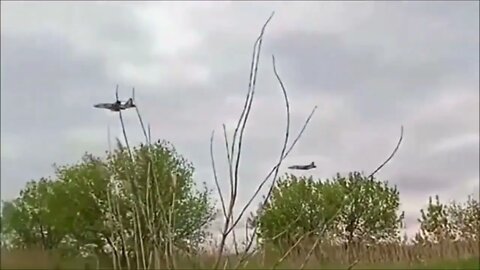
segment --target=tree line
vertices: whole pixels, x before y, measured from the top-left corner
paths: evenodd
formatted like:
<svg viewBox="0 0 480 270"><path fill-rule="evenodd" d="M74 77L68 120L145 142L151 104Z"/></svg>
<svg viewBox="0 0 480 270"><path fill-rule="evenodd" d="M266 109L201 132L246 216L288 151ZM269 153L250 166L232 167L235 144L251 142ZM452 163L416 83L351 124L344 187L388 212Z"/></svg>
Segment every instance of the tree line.
<svg viewBox="0 0 480 270"><path fill-rule="evenodd" d="M48 250L60 250L66 254L75 255L92 253L114 256L119 264L128 264L131 257L140 257L140 249L161 252L170 250L196 252L209 237L209 226L216 217L217 210L211 192L204 183L200 189L193 180L194 167L167 142L159 141L153 144L136 147L130 152L119 143L115 151L102 158L87 154L76 164L56 166L54 177L28 182L17 198L3 202L1 217L2 248L26 249L36 247ZM347 175L338 174L330 180L287 174L279 178L267 203L250 216L248 224L258 226L256 235L258 246L289 247L305 237L344 246L355 244L401 243L407 241L401 231L405 228L404 213L400 211L400 194L397 187L359 172L352 172ZM418 244L433 243L443 239L464 240L478 239L480 228L480 205L478 200L470 195L464 203L441 203L439 197L429 198L428 206L419 213L420 230L411 241Z"/></svg>

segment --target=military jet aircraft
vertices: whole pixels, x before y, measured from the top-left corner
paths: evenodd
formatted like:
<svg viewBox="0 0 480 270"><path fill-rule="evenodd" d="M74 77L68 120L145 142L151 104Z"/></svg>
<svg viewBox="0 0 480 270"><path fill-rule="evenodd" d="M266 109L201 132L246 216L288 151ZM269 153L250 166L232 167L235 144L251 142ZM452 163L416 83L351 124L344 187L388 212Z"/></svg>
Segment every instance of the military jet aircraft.
<svg viewBox="0 0 480 270"><path fill-rule="evenodd" d="M129 98L126 102L122 104L122 102L118 100L116 102L112 103L103 103L95 104L94 107L97 108L108 109L115 112L119 112L121 110L125 110L129 108L135 107L137 106L133 103L133 99L131 98Z"/></svg>
<svg viewBox="0 0 480 270"><path fill-rule="evenodd" d="M310 164L306 165L295 165L288 167L288 169L301 170L308 170L316 168L316 166L313 161Z"/></svg>

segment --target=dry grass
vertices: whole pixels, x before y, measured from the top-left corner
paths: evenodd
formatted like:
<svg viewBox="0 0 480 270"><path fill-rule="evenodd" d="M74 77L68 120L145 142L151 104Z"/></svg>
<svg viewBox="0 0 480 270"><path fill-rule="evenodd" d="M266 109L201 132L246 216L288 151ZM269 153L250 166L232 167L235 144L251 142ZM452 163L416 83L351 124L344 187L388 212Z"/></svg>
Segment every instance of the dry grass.
<svg viewBox="0 0 480 270"><path fill-rule="evenodd" d="M446 241L435 245L378 245L369 247L359 246L347 250L340 246L329 246L323 245L319 246L305 268L307 269L332 268L348 269L349 265L356 269L361 268L419 268L437 264L442 265L446 262L451 262L445 268L468 269L479 269L478 261L480 257L479 243L475 241L461 242ZM104 269L111 268L110 261L106 257L100 263L96 258L85 259L61 258L53 252L49 252L36 249L30 250L18 250L12 251L2 250L1 259L1 269ZM177 257L177 269L211 269L215 262L215 254L204 254L190 258L186 256ZM247 269L272 269L281 256L280 252L268 251L252 256L242 268ZM295 269L301 265L309 247L305 247L298 250L276 267L280 269ZM232 268L239 259L235 256L223 256L220 265L226 265L226 268ZM463 262L467 266L461 266Z"/></svg>
<svg viewBox="0 0 480 270"><path fill-rule="evenodd" d="M321 245L315 251L311 261L307 264L307 268L318 268L319 265L341 267L346 268L352 264L365 265L379 265L383 266L388 265L401 265L408 266L447 260L455 261L475 257L479 258L479 243L475 241L454 242L450 241L446 241L441 243L433 245L420 245L380 244L373 246L358 246L346 248L342 246L335 246ZM309 248L304 245L295 251L295 255L290 256L287 260L287 264L293 267L297 263L302 261ZM281 252L267 252L265 262L266 267L272 261L276 260Z"/></svg>
<svg viewBox="0 0 480 270"><path fill-rule="evenodd" d="M59 261L59 258L39 249L32 249L28 250L16 250L12 251L2 250L1 255L1 269L34 269L38 268L43 269L50 269L54 268L55 263Z"/></svg>

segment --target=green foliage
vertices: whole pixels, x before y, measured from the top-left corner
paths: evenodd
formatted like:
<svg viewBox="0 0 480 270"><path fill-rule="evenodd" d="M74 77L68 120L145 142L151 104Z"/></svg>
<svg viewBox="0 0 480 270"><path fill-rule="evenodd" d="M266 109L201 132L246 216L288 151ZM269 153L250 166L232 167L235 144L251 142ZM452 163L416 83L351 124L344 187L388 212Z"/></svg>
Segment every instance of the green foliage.
<svg viewBox="0 0 480 270"><path fill-rule="evenodd" d="M41 246L46 249L50 249L58 245L66 233L55 210L59 207L55 205L58 197L56 193L60 189L59 184L45 178L41 178L38 182L33 181L29 182L21 192L20 197L10 202L5 202L2 211L2 231L6 236L10 236L9 244L26 248L30 248L36 246Z"/></svg>
<svg viewBox="0 0 480 270"><path fill-rule="evenodd" d="M338 175L331 180L316 181L311 177L297 177L293 175L287 175L279 179L270 199L264 208L257 211L257 215L251 221L259 226L258 237L261 242L270 242L275 245L292 244L302 236L308 233L313 236L322 238L326 241L333 241L339 243L349 243L353 242L372 243L383 241L400 241L400 230L403 220L403 213L397 214L399 207L399 193L395 187L389 187L387 182L380 182L373 179L369 179L360 173L354 172L345 177Z"/></svg>
<svg viewBox="0 0 480 270"><path fill-rule="evenodd" d="M214 209L207 190L197 190L193 178L194 170L192 164L176 153L174 147L165 142L159 141L149 146L143 145L133 148L131 152L122 147L107 155L105 160L86 154L80 163L56 167L55 181L44 179L29 182L17 199L4 203L2 211L2 232L8 239L3 240L13 247L24 248L39 246L45 249L59 249L71 253L90 250L96 253L105 253L105 245L117 250L121 249L124 257L134 251L139 236L150 245L164 245L168 236L172 236L175 246L193 248L204 241L206 235L205 227L214 217Z"/></svg>
<svg viewBox="0 0 480 270"><path fill-rule="evenodd" d="M416 240L420 242L421 241L435 242L444 239L453 237L449 228L449 224L447 214L447 206L441 203L437 194L435 197L435 203L433 203L432 198L433 197L429 197L429 202L426 210L422 209L420 210L421 216L418 220L420 223L420 232L416 236Z"/></svg>
<svg viewBox="0 0 480 270"><path fill-rule="evenodd" d="M456 232L460 239L470 239L478 241L480 238L480 202L471 196L469 196L464 204L459 204L455 202L452 202L449 208L449 214L452 226L451 225L452 229Z"/></svg>
<svg viewBox="0 0 480 270"><path fill-rule="evenodd" d="M420 209L421 217L417 220L420 224L420 230L415 237L415 242L420 244L431 243L437 243L444 240L454 240L458 241L473 240L478 240L480 231L480 203L471 196L468 196L467 200L464 204L460 204L454 201L448 204L441 203L438 195L435 196L435 202L433 202L432 197L429 197L429 201L426 209Z"/></svg>
<svg viewBox="0 0 480 270"><path fill-rule="evenodd" d="M134 162L132 164L128 151L122 148L114 152L108 159L114 174L114 178L119 180L121 188L119 196L124 197L127 205L132 208L134 203L139 203L139 211L143 221L140 226L146 232L149 226L155 227L156 234L158 230L163 233L167 233L167 219L172 211L172 220L175 224L172 234L177 244L186 245L197 245L203 242L205 238L204 226L212 220L214 211L213 206L210 202L209 192L207 190L199 191L194 190L193 174L194 170L193 165L177 154L172 145L158 142L149 147L143 145L133 148L132 154ZM146 239L155 237L159 239L165 236L144 234ZM124 221L134 217L125 215Z"/></svg>

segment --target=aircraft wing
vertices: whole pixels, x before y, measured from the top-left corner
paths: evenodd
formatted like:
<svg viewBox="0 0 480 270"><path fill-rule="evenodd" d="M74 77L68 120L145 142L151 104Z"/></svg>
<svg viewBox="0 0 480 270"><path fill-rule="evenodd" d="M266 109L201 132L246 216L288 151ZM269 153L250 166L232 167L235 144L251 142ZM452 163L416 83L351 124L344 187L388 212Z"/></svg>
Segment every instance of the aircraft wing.
<svg viewBox="0 0 480 270"><path fill-rule="evenodd" d="M98 103L100 104L95 104L94 107L97 108L112 109L114 105L115 104L109 103Z"/></svg>

